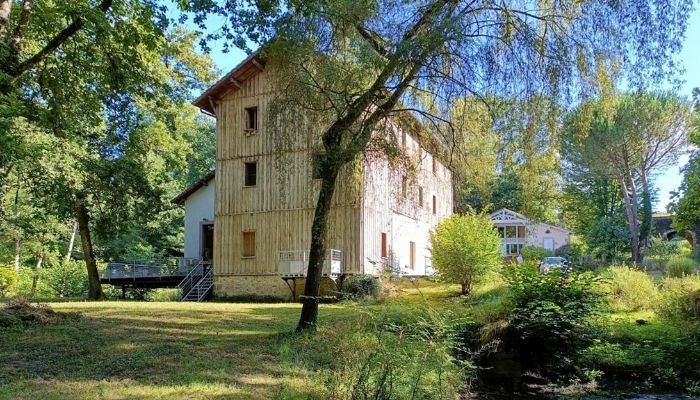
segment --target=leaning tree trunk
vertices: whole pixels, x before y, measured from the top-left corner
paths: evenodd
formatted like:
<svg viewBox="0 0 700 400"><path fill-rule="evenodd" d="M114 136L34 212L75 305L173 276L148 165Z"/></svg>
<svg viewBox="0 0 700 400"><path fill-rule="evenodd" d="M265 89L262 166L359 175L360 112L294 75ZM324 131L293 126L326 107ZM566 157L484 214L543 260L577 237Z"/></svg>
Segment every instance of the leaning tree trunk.
<svg viewBox="0 0 700 400"><path fill-rule="evenodd" d="M40 279L40 275L44 257L44 253L42 249L37 255L37 260L35 268L34 275L32 280L31 295L32 298L35 297L38 284Z"/></svg>
<svg viewBox="0 0 700 400"><path fill-rule="evenodd" d="M639 225L638 224L638 197L637 188L633 178L630 178L630 182L628 182L623 175L619 180L620 185L623 192L623 198L630 234L632 262L637 265L640 261Z"/></svg>
<svg viewBox="0 0 700 400"><path fill-rule="evenodd" d="M14 238L14 268L16 272L19 272L20 266L21 245L21 241L19 237Z"/></svg>
<svg viewBox="0 0 700 400"><path fill-rule="evenodd" d="M101 287L94 251L91 239L91 235L89 226L90 218L88 210L85 204L84 200L75 200L74 207L79 228L84 258L88 274L89 291L88 295L90 299L97 300L102 300L104 297Z"/></svg>
<svg viewBox="0 0 700 400"><path fill-rule="evenodd" d="M326 166L322 172L322 181L311 230L311 242L307 275L305 284L304 295L300 297L303 304L299 322L295 330L299 331L315 329L317 323L320 291L320 283L326 249L325 241L332 200L335 189L339 166Z"/></svg>
<svg viewBox="0 0 700 400"><path fill-rule="evenodd" d="M71 259L74 246L75 239L77 230L78 230L78 221L74 222L66 253L64 259L64 263L68 263Z"/></svg>
<svg viewBox="0 0 700 400"><path fill-rule="evenodd" d="M643 261L645 251L648 246L652 228L652 208L650 188L647 175L643 172L640 173L642 186L642 219L639 231L640 244L639 261Z"/></svg>

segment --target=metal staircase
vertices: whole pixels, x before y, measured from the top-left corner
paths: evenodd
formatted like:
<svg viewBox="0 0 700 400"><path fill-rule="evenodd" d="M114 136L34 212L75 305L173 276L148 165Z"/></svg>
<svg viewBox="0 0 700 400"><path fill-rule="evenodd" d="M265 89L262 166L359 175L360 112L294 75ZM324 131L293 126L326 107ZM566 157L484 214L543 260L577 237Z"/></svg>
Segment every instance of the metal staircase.
<svg viewBox="0 0 700 400"><path fill-rule="evenodd" d="M180 291L181 297L181 301L195 301L199 302L205 300L211 292L213 287L213 268L209 262L200 261L184 278L177 287Z"/></svg>

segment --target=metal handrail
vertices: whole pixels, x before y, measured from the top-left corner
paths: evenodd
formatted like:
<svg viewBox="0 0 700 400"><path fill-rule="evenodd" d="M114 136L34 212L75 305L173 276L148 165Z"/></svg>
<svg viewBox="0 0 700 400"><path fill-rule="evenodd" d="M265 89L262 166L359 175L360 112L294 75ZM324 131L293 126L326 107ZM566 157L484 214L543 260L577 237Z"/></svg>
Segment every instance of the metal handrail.
<svg viewBox="0 0 700 400"><path fill-rule="evenodd" d="M200 260L189 272L177 286L176 288L180 290L183 297L187 295L192 288L201 278L205 274L204 267L204 260Z"/></svg>

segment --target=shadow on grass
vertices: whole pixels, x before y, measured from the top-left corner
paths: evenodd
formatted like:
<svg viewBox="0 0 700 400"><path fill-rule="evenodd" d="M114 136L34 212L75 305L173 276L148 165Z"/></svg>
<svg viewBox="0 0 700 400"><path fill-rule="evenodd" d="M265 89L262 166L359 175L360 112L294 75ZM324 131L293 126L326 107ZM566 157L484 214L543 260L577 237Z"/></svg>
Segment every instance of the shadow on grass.
<svg viewBox="0 0 700 400"><path fill-rule="evenodd" d="M283 379L303 379L304 371L280 365L277 354L280 334L291 332L296 324L300 307L295 304L194 304L172 303L69 303L53 304L56 311L81 311L84 318L58 325L33 325L0 330L0 398L98 398L105 392L113 394L113 398L274 398ZM322 318L331 319L344 313L341 306L329 306L322 309Z"/></svg>

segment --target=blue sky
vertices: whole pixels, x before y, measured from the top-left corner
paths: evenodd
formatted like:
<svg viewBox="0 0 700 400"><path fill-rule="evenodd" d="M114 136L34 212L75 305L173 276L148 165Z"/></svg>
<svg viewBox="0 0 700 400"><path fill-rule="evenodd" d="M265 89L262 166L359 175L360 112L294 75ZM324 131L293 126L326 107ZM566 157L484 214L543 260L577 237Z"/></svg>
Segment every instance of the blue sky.
<svg viewBox="0 0 700 400"><path fill-rule="evenodd" d="M696 8L692 13L689 22L684 47L679 57L685 68L683 78L685 82L681 89L679 94L690 98L693 87L700 87L700 10ZM657 172L655 182L658 188L658 200L654 207L656 211L665 211L670 199L670 193L678 189L682 179L682 174L681 170L687 161L688 157L684 155L678 164ZM221 43L211 43L212 50L210 54L221 74L226 73L246 57L244 52L236 49L228 53L223 53ZM214 29L221 25L221 20L211 17L207 24Z"/></svg>

